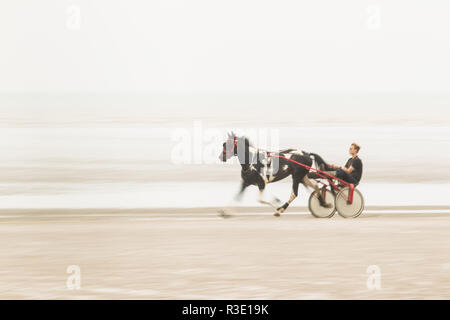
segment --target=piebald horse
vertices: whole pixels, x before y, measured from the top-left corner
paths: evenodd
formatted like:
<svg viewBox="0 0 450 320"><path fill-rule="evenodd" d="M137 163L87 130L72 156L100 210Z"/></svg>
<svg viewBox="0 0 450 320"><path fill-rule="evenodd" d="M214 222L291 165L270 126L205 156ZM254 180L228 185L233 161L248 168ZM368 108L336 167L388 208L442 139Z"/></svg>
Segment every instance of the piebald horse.
<svg viewBox="0 0 450 320"><path fill-rule="evenodd" d="M228 133L228 138L223 144L223 150L219 157L221 161L225 162L236 155L242 168L241 173L242 180L240 190L236 196L236 200L240 200L244 191L248 186L253 185L257 186L260 192L258 202L270 205L276 209L275 216L279 217L288 207L298 195L298 189L300 182L306 187L310 187L316 190L320 196L321 193L317 185L310 180L307 175L309 171L308 169L287 159L312 167L312 160L309 154L295 149L289 149L272 152L256 148L252 146L247 137L239 137L232 133ZM292 187L291 194L288 200L282 206L280 200L276 199L270 202L265 200L263 196L266 185L286 178L292 175ZM319 196L319 201L322 206L330 208L331 204L328 204Z"/></svg>

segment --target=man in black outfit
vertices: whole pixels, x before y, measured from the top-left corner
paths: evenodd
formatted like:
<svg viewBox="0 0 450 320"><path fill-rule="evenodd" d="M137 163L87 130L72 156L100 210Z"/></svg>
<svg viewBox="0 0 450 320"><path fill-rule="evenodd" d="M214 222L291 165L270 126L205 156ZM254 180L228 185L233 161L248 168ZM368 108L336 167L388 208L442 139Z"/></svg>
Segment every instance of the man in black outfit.
<svg viewBox="0 0 450 320"><path fill-rule="evenodd" d="M332 164L329 166L333 169L336 169L336 177L341 179L347 182L354 184L355 186L358 185L362 175L363 165L361 160L359 159L358 154L360 147L357 143L352 143L350 147L349 152L352 157L346 163L344 168L337 165Z"/></svg>

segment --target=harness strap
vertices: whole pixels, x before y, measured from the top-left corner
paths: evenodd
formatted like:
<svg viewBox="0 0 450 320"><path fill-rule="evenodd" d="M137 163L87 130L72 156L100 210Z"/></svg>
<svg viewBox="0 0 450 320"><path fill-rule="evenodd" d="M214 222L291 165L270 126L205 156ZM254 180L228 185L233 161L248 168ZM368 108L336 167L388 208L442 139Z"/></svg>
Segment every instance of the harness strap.
<svg viewBox="0 0 450 320"><path fill-rule="evenodd" d="M346 186L350 185L349 184L349 183L341 179L331 175L325 172L296 161L280 155L268 155L268 157L276 157L284 159L299 165L309 170L313 170L314 171L321 177L325 179L327 179L327 177L334 179L336 179L341 182Z"/></svg>

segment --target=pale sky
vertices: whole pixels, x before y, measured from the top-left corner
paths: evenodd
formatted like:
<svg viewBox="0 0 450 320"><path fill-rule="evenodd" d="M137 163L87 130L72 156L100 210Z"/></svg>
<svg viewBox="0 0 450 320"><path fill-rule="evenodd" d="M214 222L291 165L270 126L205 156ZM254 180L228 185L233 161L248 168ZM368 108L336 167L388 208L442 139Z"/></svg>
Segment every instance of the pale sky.
<svg viewBox="0 0 450 320"><path fill-rule="evenodd" d="M49 92L85 91L94 92L343 92L439 92L450 93L450 2L446 0L419 1L415 0L322 0L314 1L284 0L160 0L13 0L0 3L0 92L44 91Z"/></svg>

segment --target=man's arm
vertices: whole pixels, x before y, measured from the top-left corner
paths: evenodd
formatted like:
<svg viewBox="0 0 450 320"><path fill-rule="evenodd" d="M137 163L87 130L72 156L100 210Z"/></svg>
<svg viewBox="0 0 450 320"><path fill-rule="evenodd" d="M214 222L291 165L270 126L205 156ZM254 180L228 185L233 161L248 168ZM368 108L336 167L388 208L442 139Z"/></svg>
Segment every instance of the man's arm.
<svg viewBox="0 0 450 320"><path fill-rule="evenodd" d="M351 165L349 168L342 167L337 165L331 164L330 167L334 169L341 169L347 172L348 173L352 173L350 172L354 171L354 169Z"/></svg>

